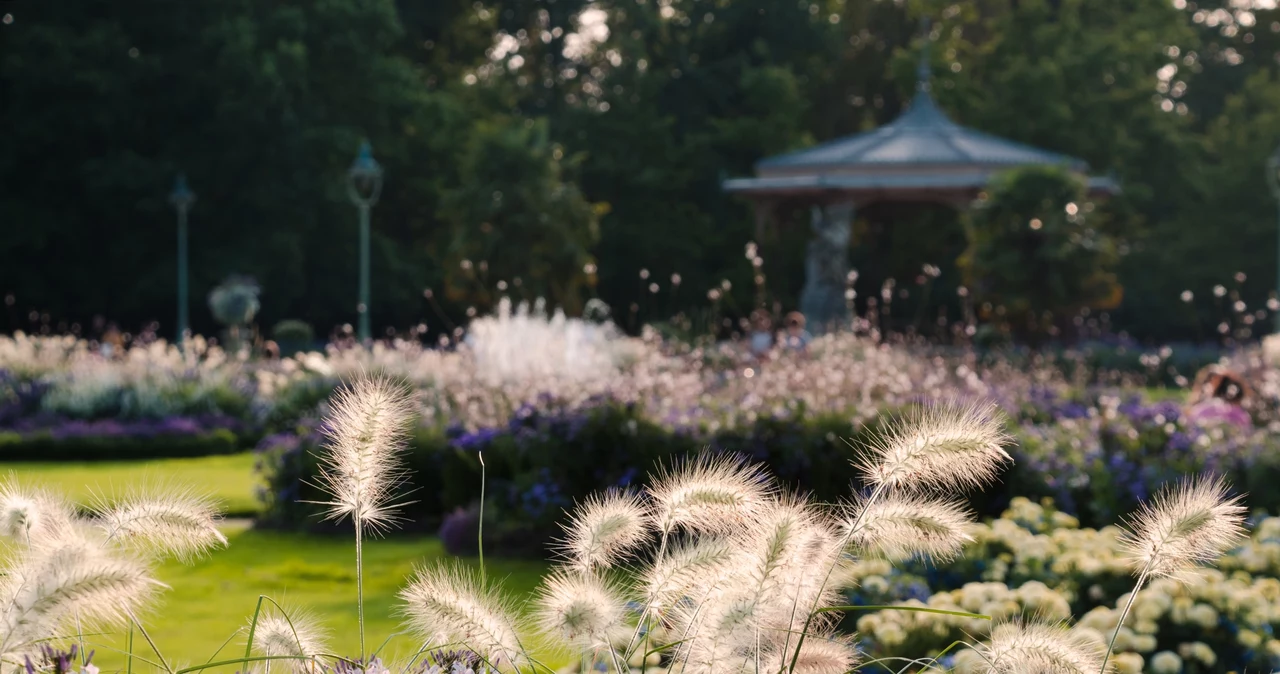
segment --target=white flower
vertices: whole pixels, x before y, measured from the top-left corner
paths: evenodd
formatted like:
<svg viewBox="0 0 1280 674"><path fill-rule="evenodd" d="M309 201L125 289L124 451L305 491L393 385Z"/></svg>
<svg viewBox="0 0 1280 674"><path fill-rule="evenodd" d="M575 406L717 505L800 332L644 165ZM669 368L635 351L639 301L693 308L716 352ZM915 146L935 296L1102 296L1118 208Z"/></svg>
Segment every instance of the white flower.
<svg viewBox="0 0 1280 674"><path fill-rule="evenodd" d="M1182 658L1170 651L1161 651L1153 656L1151 660L1151 671L1155 674L1180 674L1182 670L1183 664Z"/></svg>

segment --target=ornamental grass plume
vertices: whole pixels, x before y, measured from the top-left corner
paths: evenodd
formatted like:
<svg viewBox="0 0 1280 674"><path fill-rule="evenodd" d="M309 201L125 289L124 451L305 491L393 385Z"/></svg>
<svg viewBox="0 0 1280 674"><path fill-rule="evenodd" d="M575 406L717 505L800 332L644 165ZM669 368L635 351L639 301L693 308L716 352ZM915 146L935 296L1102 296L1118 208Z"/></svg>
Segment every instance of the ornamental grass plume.
<svg viewBox="0 0 1280 674"><path fill-rule="evenodd" d="M963 546L974 539L968 532L973 516L958 502L913 494L891 493L874 501L862 499L849 508L849 514L841 524L850 542L864 551L879 553L892 560L900 560L921 553L935 561L946 561L958 555Z"/></svg>
<svg viewBox="0 0 1280 674"><path fill-rule="evenodd" d="M856 646L851 638L831 633L813 634L800 648L798 656L786 649L776 649L762 655L759 671L782 674L790 670L795 674L844 674L853 671L859 660ZM792 659L796 665L791 669Z"/></svg>
<svg viewBox="0 0 1280 674"><path fill-rule="evenodd" d="M411 389L385 378L365 376L356 380L331 398L329 415L326 420L326 440L321 458L319 486L333 498L327 502L329 519L339 520L349 516L354 524L356 556L357 613L361 660L365 654L363 584L363 536L367 529L375 531L388 527L394 521L396 506L391 502L407 475L400 459L413 421L414 408Z"/></svg>
<svg viewBox="0 0 1280 674"><path fill-rule="evenodd" d="M740 457L703 454L661 470L647 492L653 503L658 526L664 537L677 528L699 533L723 532L739 527L751 518L774 494L776 487L760 465L748 463Z"/></svg>
<svg viewBox="0 0 1280 674"><path fill-rule="evenodd" d="M600 496L592 496L574 510L567 525L564 526L565 535L559 547L560 554L574 567L585 570L599 567L606 568L613 566L649 538L651 515L639 495L611 490Z"/></svg>
<svg viewBox="0 0 1280 674"><path fill-rule="evenodd" d="M1104 665L1138 594L1151 578L1167 578L1184 583L1195 579L1197 569L1214 561L1245 538L1244 521L1246 511L1239 496L1231 497L1226 482L1219 477L1204 476L1185 480L1160 492L1151 503L1142 505L1139 511L1129 519L1121 544L1130 563L1139 575L1121 613L1104 657Z"/></svg>
<svg viewBox="0 0 1280 674"><path fill-rule="evenodd" d="M11 474L0 486L0 536L16 541L29 546L36 541L65 533L70 527L75 515L70 506L49 491L20 486Z"/></svg>
<svg viewBox="0 0 1280 674"><path fill-rule="evenodd" d="M810 627L821 630L834 620L834 613L812 615L808 606L831 606L835 597L834 589L825 583L823 562L831 558L832 549L823 550L815 541L835 541L835 533L822 531L830 525L811 505L799 498L787 496L772 501L758 511L756 521L733 538L734 560L720 569L724 575L707 581L707 587L694 589L702 594L701 601L679 604L671 617L675 632L684 640L676 656L696 671L738 671L773 649L786 650L797 647L795 635Z"/></svg>
<svg viewBox="0 0 1280 674"><path fill-rule="evenodd" d="M407 476L400 459L413 421L413 401L409 387L379 377L362 377L335 393L329 402L330 411L325 421L326 440L321 458L319 485L333 499L322 504L328 506L328 517L336 521L350 516L358 533L386 528L394 521L395 509L391 502Z"/></svg>
<svg viewBox="0 0 1280 674"><path fill-rule="evenodd" d="M136 557L108 548L97 531L83 526L73 526L60 535L36 541L12 562L0 584L0 658L11 661L48 640L64 637L86 627L118 625L133 617L162 585L151 577L145 564Z"/></svg>
<svg viewBox="0 0 1280 674"><path fill-rule="evenodd" d="M251 625L254 649L266 657L291 657L296 659L280 663L291 671L300 674L311 674L324 671L324 661L319 657L328 650L325 644L325 633L313 616L303 613L282 614L262 615ZM268 660L265 664L266 672L271 672L273 662Z"/></svg>
<svg viewBox="0 0 1280 674"><path fill-rule="evenodd" d="M628 615L627 600L620 590L593 573L569 569L552 572L544 581L534 602L534 621L538 631L550 637L555 644L585 651L609 649L620 640L624 641L629 635L625 621Z"/></svg>
<svg viewBox="0 0 1280 674"><path fill-rule="evenodd" d="M220 517L215 501L188 488L170 486L148 489L137 489L114 501L99 497L93 508L100 528L104 533L106 542L128 546L159 557L175 557L184 561L200 556L216 547L225 547L228 541L218 528Z"/></svg>
<svg viewBox="0 0 1280 674"><path fill-rule="evenodd" d="M988 674L1089 674L1106 671L1104 648L1086 633L1068 629L1062 624L1008 622L995 626L987 643L976 650L986 663Z"/></svg>
<svg viewBox="0 0 1280 674"><path fill-rule="evenodd" d="M916 407L902 418L889 424L856 463L867 481L878 490L893 489L915 491L935 489L953 493L959 489L981 488L992 482L1001 468L1013 460L1003 448L1010 440L993 405L947 403Z"/></svg>
<svg viewBox="0 0 1280 674"><path fill-rule="evenodd" d="M405 605L403 610L411 627L432 648L466 648L478 654L491 666L520 666L528 659L517 635L514 613L495 588L479 581L471 571L457 564L441 564L420 569L399 596Z"/></svg>
<svg viewBox="0 0 1280 674"><path fill-rule="evenodd" d="M1246 512L1239 497L1229 497L1227 484L1218 477L1203 477L1184 481L1159 493L1152 503L1143 505L1138 512L1129 519L1127 529L1121 540L1126 556L1135 569L1148 578L1169 577L1183 582L1194 580L1196 568L1214 561L1245 538L1244 520Z"/></svg>

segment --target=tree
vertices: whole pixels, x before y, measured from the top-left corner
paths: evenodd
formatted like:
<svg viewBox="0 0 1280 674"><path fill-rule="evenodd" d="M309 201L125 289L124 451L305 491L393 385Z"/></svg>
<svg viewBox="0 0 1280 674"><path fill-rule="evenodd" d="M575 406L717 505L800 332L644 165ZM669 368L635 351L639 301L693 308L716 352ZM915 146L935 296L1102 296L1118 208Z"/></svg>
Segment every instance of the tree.
<svg viewBox="0 0 1280 674"><path fill-rule="evenodd" d="M447 259L448 298L486 310L495 305L499 296L508 294L527 299L542 298L574 315L580 312L585 301L584 292L592 274L590 248L599 237L596 207L585 200L575 184L565 179L562 164L572 168L576 159L564 160L562 148L547 141L545 124L498 119L480 124L460 161L460 185L447 198L443 207L455 225Z"/></svg>
<svg viewBox="0 0 1280 674"><path fill-rule="evenodd" d="M1059 334L1078 311L1089 308L1113 308L1119 301L1121 290L1116 278L1117 242L1107 231L1104 213L1085 197L1084 182L1061 169L1036 167L1009 171L994 180L987 197L964 217L968 246L958 263L982 317L1007 326L1014 333L1030 339Z"/></svg>
<svg viewBox="0 0 1280 674"><path fill-rule="evenodd" d="M14 293L20 306L86 324L95 313L133 325L157 318L168 328L174 292L174 216L164 198L178 170L187 172L199 199L191 215L192 295L198 298L227 273L251 274L263 284L263 316L305 315L328 326L354 316L356 266L354 212L344 193L344 173L361 138L371 138L389 176L383 204L375 213L374 314L385 318L398 290L424 286L420 264L400 264L387 236L421 238L430 226L408 231L396 221L404 214L401 188L414 163L435 153L425 131L447 125L444 105L424 90L410 64L393 53L401 35L391 0L256 3L248 0L114 3L79 0L70 3L25 3L6 32L0 79L6 83L7 104L0 115L13 140L0 149L0 220L17 225L0 227L0 255L12 263L0 267L0 287ZM197 330L211 327L211 316L199 310L193 318Z"/></svg>

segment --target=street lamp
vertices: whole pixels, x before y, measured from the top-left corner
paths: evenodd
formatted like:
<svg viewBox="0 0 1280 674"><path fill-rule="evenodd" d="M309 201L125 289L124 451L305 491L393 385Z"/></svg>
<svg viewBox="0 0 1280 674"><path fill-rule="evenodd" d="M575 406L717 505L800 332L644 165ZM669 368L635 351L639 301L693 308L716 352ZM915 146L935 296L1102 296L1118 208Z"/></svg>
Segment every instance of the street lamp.
<svg viewBox="0 0 1280 674"><path fill-rule="evenodd" d="M187 215L190 207L196 199L196 195L188 188L185 175L180 173L176 177L174 187L169 197L169 201L177 210L178 284L177 342L180 348L184 348L189 329L189 321L188 304L189 300L188 277L188 238Z"/></svg>
<svg viewBox="0 0 1280 674"><path fill-rule="evenodd" d="M1276 149L1267 160L1268 178L1268 182L1272 192L1280 207L1280 146ZM1277 261L1278 265L1277 272L1276 300L1280 303L1280 247L1278 247L1278 254ZM1280 311L1275 311L1275 325L1277 333L1280 333Z"/></svg>
<svg viewBox="0 0 1280 674"><path fill-rule="evenodd" d="M369 312L370 244L370 208L377 203L382 185L382 167L373 159L370 144L366 141L361 144L359 153L348 172L348 193L353 203L358 207L360 215L360 266L358 315L358 334L361 342L367 342L371 337Z"/></svg>

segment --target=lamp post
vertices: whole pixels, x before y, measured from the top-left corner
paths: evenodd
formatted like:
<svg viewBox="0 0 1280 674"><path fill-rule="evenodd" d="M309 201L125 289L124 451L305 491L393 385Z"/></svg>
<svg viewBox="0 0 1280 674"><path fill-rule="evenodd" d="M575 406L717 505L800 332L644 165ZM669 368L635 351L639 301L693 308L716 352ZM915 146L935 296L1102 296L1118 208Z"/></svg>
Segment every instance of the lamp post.
<svg viewBox="0 0 1280 674"><path fill-rule="evenodd" d="M177 212L178 283L177 292L178 299L177 314L177 340L179 347L185 349L185 344L189 330L189 316L188 309L189 299L188 276L188 234L187 217L189 209L196 199L196 195L188 188L185 175L180 173L176 177L174 186L169 198L170 203L174 206Z"/></svg>
<svg viewBox="0 0 1280 674"><path fill-rule="evenodd" d="M1268 179L1269 186L1278 203L1280 209L1280 146L1267 159ZM1277 257L1278 268L1277 273L1276 300L1280 303L1280 244L1278 244ZM1280 333L1280 311L1274 311L1275 326L1277 333ZM1278 232L1280 232L1280 210L1278 210Z"/></svg>
<svg viewBox="0 0 1280 674"><path fill-rule="evenodd" d="M370 144L366 141L361 144L358 155L348 172L348 192L353 203L358 207L360 215L360 264L358 316L358 335L361 342L367 342L371 337L369 312L370 274L370 208L377 203L382 185L382 167L373 159Z"/></svg>

